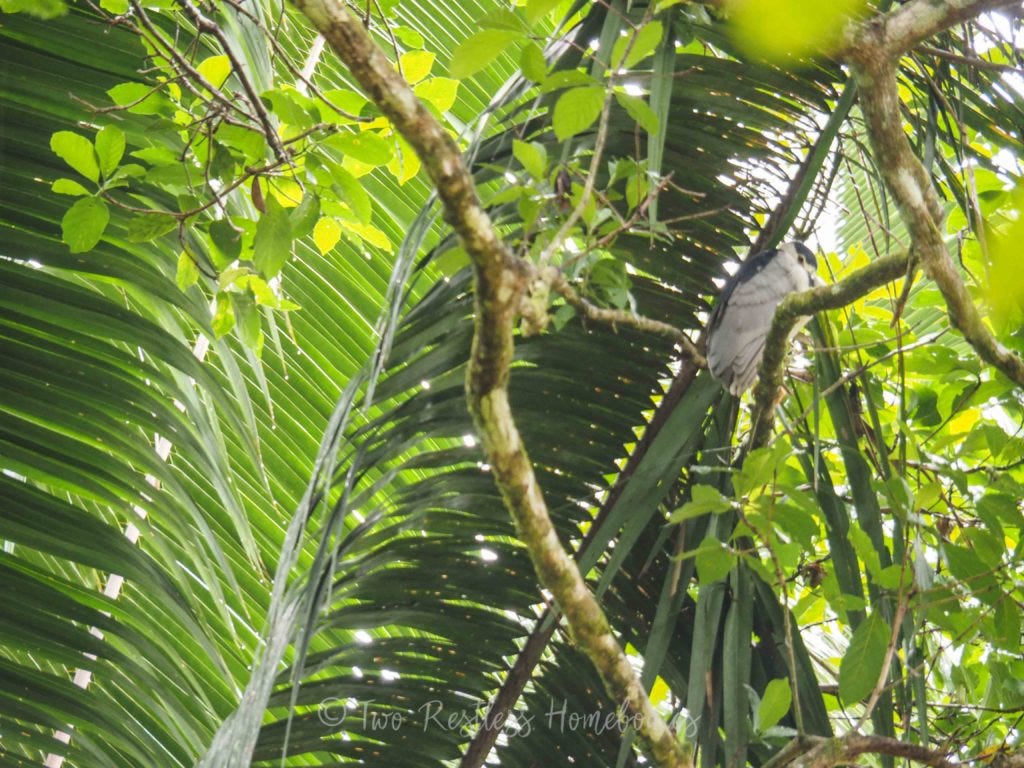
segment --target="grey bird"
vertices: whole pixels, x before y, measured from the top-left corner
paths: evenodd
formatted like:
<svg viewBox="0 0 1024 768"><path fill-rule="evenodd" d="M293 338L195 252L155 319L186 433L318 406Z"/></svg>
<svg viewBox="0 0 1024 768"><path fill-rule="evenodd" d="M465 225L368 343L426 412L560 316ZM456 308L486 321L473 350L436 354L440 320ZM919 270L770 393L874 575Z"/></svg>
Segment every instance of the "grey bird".
<svg viewBox="0 0 1024 768"><path fill-rule="evenodd" d="M751 387L758 373L766 340L777 306L788 294L803 291L821 283L816 274L817 260L814 253L802 242L793 241L760 253L746 260L725 285L709 320L707 359L711 373L732 394L738 396Z"/></svg>

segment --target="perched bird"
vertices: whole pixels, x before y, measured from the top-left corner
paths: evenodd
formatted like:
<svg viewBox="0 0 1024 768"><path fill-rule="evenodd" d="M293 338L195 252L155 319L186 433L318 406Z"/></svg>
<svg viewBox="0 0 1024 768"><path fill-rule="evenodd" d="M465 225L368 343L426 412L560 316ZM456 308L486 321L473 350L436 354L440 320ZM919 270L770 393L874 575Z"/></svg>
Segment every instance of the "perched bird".
<svg viewBox="0 0 1024 768"><path fill-rule="evenodd" d="M817 260L813 252L803 243L794 241L760 253L746 260L725 285L709 320L707 359L712 374L734 395L738 396L751 387L758 373L766 339L777 306L788 294L806 290L822 282L816 276Z"/></svg>

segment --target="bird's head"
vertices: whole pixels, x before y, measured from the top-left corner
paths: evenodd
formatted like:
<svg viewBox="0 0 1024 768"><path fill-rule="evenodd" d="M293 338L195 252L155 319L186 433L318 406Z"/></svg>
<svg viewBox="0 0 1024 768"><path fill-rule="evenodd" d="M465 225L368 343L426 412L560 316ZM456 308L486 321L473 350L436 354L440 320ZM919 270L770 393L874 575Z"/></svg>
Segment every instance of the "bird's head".
<svg viewBox="0 0 1024 768"><path fill-rule="evenodd" d="M823 284L817 274L817 259L813 251L800 241L791 241L780 246L777 253L777 257L786 261L787 271L798 273L803 272L807 277L808 281L807 288Z"/></svg>

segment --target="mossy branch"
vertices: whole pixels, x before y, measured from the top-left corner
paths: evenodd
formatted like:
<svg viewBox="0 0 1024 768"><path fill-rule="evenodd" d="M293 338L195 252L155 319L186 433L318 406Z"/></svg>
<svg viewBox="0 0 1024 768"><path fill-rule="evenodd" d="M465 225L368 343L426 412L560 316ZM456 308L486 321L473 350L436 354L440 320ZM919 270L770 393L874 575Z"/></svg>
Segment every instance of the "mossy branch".
<svg viewBox="0 0 1024 768"><path fill-rule="evenodd" d="M777 307L765 345L758 382L754 390L753 422L751 440L751 448L762 447L770 437L774 419L774 403L783 381L783 371L791 333L800 319L824 310L841 308L859 299L881 286L906 275L910 256L904 252L881 257L836 283L789 295Z"/></svg>
<svg viewBox="0 0 1024 768"><path fill-rule="evenodd" d="M565 616L573 637L597 668L609 696L624 706L644 749L656 766L688 767L692 764L665 721L655 710L600 607L573 560L561 545L512 413L508 395L509 371L514 349L514 328L532 271L529 265L515 256L498 235L477 196L474 183L456 143L422 103L342 0L291 0L308 17L368 95L415 150L437 190L446 221L453 227L471 260L475 275L475 328L466 384L467 398L492 474L532 559L541 584L550 591Z"/></svg>
<svg viewBox="0 0 1024 768"><path fill-rule="evenodd" d="M903 126L901 104L896 81L898 58L912 47L944 29L987 10L1020 4L1006 0L912 0L888 14L848 30L845 58L851 65L860 90L860 101L875 162L895 200L901 217L911 236L913 251L926 275L935 282L945 300L952 326L959 330L981 358L998 369L1019 385L1024 386L1024 361L996 339L984 322L950 256L942 237L943 209L929 173L915 154Z"/></svg>

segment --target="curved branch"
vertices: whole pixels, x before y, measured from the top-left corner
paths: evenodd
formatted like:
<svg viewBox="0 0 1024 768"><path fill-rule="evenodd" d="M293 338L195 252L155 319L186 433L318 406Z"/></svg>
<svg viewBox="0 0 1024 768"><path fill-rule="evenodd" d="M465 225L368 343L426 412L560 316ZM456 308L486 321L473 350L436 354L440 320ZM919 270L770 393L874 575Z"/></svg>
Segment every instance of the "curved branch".
<svg viewBox="0 0 1024 768"><path fill-rule="evenodd" d="M896 202L901 216L911 236L914 253L927 276L935 282L946 302L951 322L963 335L980 357L1019 385L1024 386L1024 361L997 340L982 319L946 248L940 227L944 217L942 206L928 172L914 153L902 123L896 71L898 57L911 47L945 28L987 10L1012 4L1004 0L912 0L891 13L855 28L849 36L846 58L851 64L861 92L861 104L876 162Z"/></svg>
<svg viewBox="0 0 1024 768"><path fill-rule="evenodd" d="M339 0L292 0L294 5L311 20L368 95L416 151L438 191L446 220L458 235L473 264L475 275L475 321L471 358L466 380L467 400L496 483L530 553L541 583L551 592L567 620L572 636L596 667L611 699L626 706L646 752L658 766L688 766L692 765L664 720L658 715L610 627L602 609L558 539L530 461L512 415L508 389L514 342L513 330L530 271L526 263L515 257L498 235L476 195L475 187L456 143L419 100L361 24Z"/></svg>
<svg viewBox="0 0 1024 768"><path fill-rule="evenodd" d="M807 291L788 295L777 307L769 333L766 339L758 382L755 388L751 448L762 447L770 436L774 419L774 401L783 381L783 370L790 335L800 319L827 309L838 309L855 301L881 286L905 275L909 259L905 252L881 257L835 284L820 286Z"/></svg>

